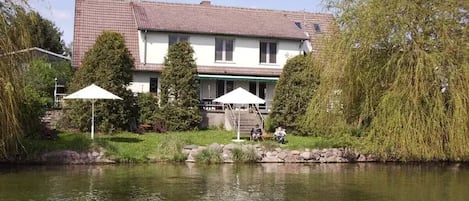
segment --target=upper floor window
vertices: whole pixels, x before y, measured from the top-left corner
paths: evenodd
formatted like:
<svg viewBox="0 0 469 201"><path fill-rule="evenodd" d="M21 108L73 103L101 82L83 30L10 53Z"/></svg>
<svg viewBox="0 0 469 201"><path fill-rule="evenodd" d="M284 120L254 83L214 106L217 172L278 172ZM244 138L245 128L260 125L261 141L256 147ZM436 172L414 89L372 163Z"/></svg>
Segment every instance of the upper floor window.
<svg viewBox="0 0 469 201"><path fill-rule="evenodd" d="M178 42L187 42L189 41L189 37L185 35L182 35L173 34L169 35L169 44L168 42L169 46L170 46Z"/></svg>
<svg viewBox="0 0 469 201"><path fill-rule="evenodd" d="M215 41L215 60L218 61L233 61L233 41L232 39L228 39L216 38Z"/></svg>
<svg viewBox="0 0 469 201"><path fill-rule="evenodd" d="M278 43L272 42L260 42L260 63L268 63L275 64L276 62L277 44Z"/></svg>

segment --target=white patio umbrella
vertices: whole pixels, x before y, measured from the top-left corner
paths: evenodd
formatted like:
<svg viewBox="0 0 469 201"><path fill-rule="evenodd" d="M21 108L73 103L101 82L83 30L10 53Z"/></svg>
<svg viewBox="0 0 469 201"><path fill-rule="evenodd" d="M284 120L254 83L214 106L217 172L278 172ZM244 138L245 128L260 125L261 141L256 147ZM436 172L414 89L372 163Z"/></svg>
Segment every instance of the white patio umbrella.
<svg viewBox="0 0 469 201"><path fill-rule="evenodd" d="M240 87L236 89L213 100L215 102L217 102L225 104L261 104L265 103L265 101L257 96L251 93ZM237 139L232 141L234 141L241 142L240 135L240 110L238 110L238 118Z"/></svg>
<svg viewBox="0 0 469 201"><path fill-rule="evenodd" d="M102 88L94 84L92 84L88 86L69 95L63 98L66 99L79 99L90 100L92 104L92 113L91 134L91 139L94 139L94 105L97 99L114 99L121 100L123 99Z"/></svg>

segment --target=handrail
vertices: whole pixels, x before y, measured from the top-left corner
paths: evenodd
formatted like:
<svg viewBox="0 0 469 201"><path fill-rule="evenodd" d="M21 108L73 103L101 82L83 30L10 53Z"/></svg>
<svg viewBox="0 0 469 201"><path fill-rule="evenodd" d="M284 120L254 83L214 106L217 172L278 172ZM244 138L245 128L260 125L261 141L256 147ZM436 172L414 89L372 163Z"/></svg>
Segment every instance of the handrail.
<svg viewBox="0 0 469 201"><path fill-rule="evenodd" d="M237 128L238 124L237 126L236 116L233 111L233 109L230 104L226 104L228 105L228 109L230 110L230 114L232 122L233 127L236 128Z"/></svg>
<svg viewBox="0 0 469 201"><path fill-rule="evenodd" d="M264 129L264 124L265 120L262 114L259 109L256 105L257 104L253 104L254 108L255 108L256 112L260 117L261 121L261 128Z"/></svg>

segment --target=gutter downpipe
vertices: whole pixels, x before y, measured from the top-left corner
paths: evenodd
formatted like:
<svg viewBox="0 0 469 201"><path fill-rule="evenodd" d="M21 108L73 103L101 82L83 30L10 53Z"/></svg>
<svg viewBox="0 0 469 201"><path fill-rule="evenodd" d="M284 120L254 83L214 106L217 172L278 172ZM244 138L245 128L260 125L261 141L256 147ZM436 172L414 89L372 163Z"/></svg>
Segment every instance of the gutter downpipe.
<svg viewBox="0 0 469 201"><path fill-rule="evenodd" d="M145 29L144 34L144 39L145 43L144 44L144 65L147 64L147 31L148 33L147 29Z"/></svg>

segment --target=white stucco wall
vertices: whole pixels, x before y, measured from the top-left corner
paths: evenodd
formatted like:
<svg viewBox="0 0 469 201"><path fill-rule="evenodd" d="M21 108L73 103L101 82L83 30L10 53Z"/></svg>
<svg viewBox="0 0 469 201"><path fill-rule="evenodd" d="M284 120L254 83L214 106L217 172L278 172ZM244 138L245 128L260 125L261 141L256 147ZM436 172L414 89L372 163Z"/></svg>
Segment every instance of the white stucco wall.
<svg viewBox="0 0 469 201"><path fill-rule="evenodd" d="M215 35L201 35L191 34L189 37L189 42L191 43L195 53L194 56L198 65L203 66L214 66L237 67L268 68L283 68L288 58L301 54L300 41L286 40L270 40L259 38L237 37L220 37L234 40L233 61L231 62L215 62ZM146 63L155 64L162 64L168 48L168 33L164 33L148 32L146 35L146 52L145 49L145 33L140 30L139 35L140 61L145 62L145 52L146 54ZM260 41L277 42L277 60L276 64L259 64L259 45Z"/></svg>
<svg viewBox="0 0 469 201"><path fill-rule="evenodd" d="M132 92L137 93L144 93L149 92L150 88L150 78L158 78L158 91L159 93L160 86L160 82L161 82L159 73L151 72L133 72L133 78L131 83L128 87Z"/></svg>

